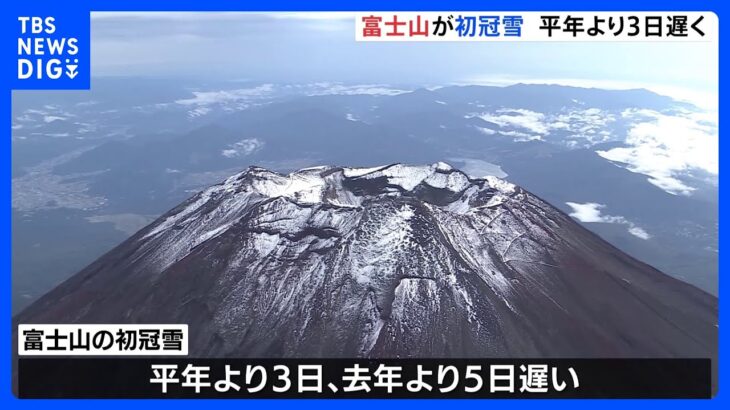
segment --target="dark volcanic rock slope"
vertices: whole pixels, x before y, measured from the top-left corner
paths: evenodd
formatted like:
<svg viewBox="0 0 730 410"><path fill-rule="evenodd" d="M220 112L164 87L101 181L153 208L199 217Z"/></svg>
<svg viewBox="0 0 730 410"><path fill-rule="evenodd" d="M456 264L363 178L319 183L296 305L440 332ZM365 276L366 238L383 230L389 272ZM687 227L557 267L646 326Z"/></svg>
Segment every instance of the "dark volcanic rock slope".
<svg viewBox="0 0 730 410"><path fill-rule="evenodd" d="M194 196L147 227L29 307L16 318L16 323L189 323L192 356L409 357L539 356L544 357L712 357L717 349L717 299L625 255L548 204L520 188L496 178L473 179L443 163L420 167L397 165L367 169L324 167L305 169L286 176L254 167Z"/></svg>

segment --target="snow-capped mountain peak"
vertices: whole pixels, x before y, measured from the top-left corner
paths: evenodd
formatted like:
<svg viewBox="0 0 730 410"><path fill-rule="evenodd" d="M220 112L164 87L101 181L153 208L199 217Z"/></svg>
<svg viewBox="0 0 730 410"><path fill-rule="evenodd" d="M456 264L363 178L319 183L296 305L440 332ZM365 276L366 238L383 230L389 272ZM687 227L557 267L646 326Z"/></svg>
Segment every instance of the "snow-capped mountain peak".
<svg viewBox="0 0 730 410"><path fill-rule="evenodd" d="M350 168L323 166L307 168L285 175L257 167L251 167L247 170L229 178L221 185L215 186L207 190L211 194L222 191L230 192L248 190L269 198L284 197L302 204L327 203L338 206L359 206L363 192L352 188L356 185L363 184L370 180L371 190L366 193L372 195L417 195L418 189L429 188L444 189L454 193L460 193L472 186L478 189L491 189L510 195L514 190L514 185L494 177L479 178L471 179L464 173L443 162L439 162L431 165L421 166L398 164L366 168Z"/></svg>
<svg viewBox="0 0 730 410"><path fill-rule="evenodd" d="M372 168L312 167L284 175L255 166L203 191L178 206L31 306L18 318L24 323L145 323L189 323L191 338L190 352L196 356L261 357L303 356L454 357L562 356L567 357L661 356L710 357L717 350L700 342L717 340L716 315L717 299L629 257L577 224L567 215L519 187L494 177L472 178L444 163L421 166L398 164Z"/></svg>

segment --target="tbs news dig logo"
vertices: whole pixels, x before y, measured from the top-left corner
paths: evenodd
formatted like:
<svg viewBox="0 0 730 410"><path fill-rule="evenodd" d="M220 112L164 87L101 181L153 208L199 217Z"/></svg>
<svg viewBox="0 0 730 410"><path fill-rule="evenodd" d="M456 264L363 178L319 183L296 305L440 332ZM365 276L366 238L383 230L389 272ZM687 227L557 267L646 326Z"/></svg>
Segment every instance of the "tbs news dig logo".
<svg viewBox="0 0 730 410"><path fill-rule="evenodd" d="M57 32L56 21L54 17L36 17L20 16L18 20L20 27L20 35L18 39L18 68L17 75L18 80L34 79L39 80L57 80L65 76L72 81L78 74L79 60L78 56L79 52L78 41L77 37L62 37Z"/></svg>

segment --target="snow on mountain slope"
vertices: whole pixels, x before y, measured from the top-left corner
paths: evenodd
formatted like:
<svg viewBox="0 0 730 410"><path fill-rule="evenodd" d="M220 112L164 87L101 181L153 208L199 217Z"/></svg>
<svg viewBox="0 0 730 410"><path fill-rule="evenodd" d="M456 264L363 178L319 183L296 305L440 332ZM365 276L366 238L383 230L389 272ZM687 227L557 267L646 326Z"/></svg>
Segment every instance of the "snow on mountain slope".
<svg viewBox="0 0 730 410"><path fill-rule="evenodd" d="M677 356L715 357L717 349L717 299L633 259L573 222L571 218L523 189L494 177L474 179L442 162L427 166L392 165L372 168L313 167L284 176L255 166L199 193L166 214L29 307L16 318L16 322L189 323L193 356L323 357L487 357L516 356L578 357Z"/></svg>

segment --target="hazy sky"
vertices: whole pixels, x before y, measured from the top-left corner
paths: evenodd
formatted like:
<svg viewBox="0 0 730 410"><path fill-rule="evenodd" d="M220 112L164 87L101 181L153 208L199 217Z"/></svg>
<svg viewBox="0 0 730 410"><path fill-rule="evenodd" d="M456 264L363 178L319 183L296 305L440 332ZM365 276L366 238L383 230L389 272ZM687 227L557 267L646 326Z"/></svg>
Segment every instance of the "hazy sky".
<svg viewBox="0 0 730 410"><path fill-rule="evenodd" d="M137 75L170 77L175 76L198 77L207 79L300 82L320 81L422 85L431 86L458 83L505 84L519 82L546 82L608 88L646 88L712 108L716 107L718 68L716 47L709 43L370 43L355 43L354 16L349 14L320 13L93 13L92 18L92 71L95 76Z"/></svg>

